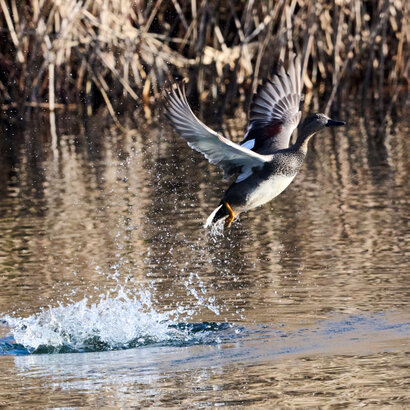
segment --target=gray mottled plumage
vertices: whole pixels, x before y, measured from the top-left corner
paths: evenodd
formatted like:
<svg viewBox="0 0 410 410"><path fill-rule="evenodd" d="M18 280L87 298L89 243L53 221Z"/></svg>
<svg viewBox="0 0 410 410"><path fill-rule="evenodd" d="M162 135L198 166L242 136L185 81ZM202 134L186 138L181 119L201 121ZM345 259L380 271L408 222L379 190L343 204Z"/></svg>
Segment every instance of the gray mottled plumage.
<svg viewBox="0 0 410 410"><path fill-rule="evenodd" d="M235 180L224 194L220 204L209 217L206 224L208 226L220 219L226 218L225 224L229 226L237 214L260 206L276 197L290 184L302 165L307 152L308 141L317 132L326 126L337 126L345 123L332 120L323 114L311 114L303 122L301 132L294 145L289 148L289 143L292 133L299 123L301 115L299 109L301 95L300 58L293 58L287 73L282 66L274 78L259 88L252 105L250 126L241 145L236 144L210 129L195 116L189 106L183 86L169 93L166 116L174 127L193 149L198 150L213 164L220 166L224 171L226 176L236 176Z"/></svg>
<svg viewBox="0 0 410 410"><path fill-rule="evenodd" d="M299 150L285 149L287 150L278 151L271 156L271 160L251 176L237 183L233 183L226 191L221 201L223 203L228 202L237 213L247 211L250 207L253 194L257 193L262 184L266 183L274 189L269 199L269 187L263 191L263 202L267 202L279 194L282 190L277 193L274 188L280 184L275 184L275 179L277 182L279 176L285 185L284 190L297 174L304 161L305 155L303 151ZM255 207L263 204L258 203Z"/></svg>

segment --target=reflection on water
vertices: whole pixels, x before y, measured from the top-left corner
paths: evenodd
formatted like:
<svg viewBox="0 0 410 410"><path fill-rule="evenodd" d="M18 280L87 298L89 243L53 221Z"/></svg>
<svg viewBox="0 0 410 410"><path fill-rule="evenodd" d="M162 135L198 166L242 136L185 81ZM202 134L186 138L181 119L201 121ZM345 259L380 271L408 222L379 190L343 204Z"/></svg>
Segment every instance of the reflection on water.
<svg viewBox="0 0 410 410"><path fill-rule="evenodd" d="M410 194L407 127L404 123L389 128L380 138L374 125L350 114L347 129L316 136L301 172L289 188L272 203L246 214L222 236L211 236L201 227L226 187L218 170L193 151L166 126L142 127L126 136L104 126L98 119L88 125L88 133L81 122L67 115L59 118L57 147L52 149L47 124L36 118L22 128L5 125L0 143L0 317L6 317L10 326L0 325L0 343L17 348L9 337L14 324L15 337L27 344L28 335L18 318L43 324L40 334L46 329L71 338L73 326L88 340L99 333L117 340L135 340L133 331L158 324L160 335L164 327L187 335L184 323L220 323L223 328L210 333L204 343L172 346L150 344L123 351L53 355L1 357L0 403L34 403L57 406L114 405L276 405L310 405L405 404L410 398L405 383L409 338L408 198ZM124 291L131 303L113 305ZM229 133L238 139L242 129L230 129ZM149 294L147 305L139 292Z"/></svg>

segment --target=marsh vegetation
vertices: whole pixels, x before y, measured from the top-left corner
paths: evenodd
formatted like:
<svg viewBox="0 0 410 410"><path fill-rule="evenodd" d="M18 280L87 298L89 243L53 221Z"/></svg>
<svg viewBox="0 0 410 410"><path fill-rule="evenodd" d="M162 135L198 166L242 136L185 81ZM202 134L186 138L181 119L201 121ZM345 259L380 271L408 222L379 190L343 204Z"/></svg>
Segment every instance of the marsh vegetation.
<svg viewBox="0 0 410 410"><path fill-rule="evenodd" d="M184 78L189 81L188 90L192 100L217 102L216 109L221 115L240 101L246 108L259 80L270 73L279 59L286 59L291 50L302 55L305 91L317 88L327 111L354 97L375 98L377 109L385 114L391 111L405 86L408 63L405 57L408 28L406 20L408 5L404 0L336 1L278 0L260 1L134 0L34 0L27 2L0 0L1 43L0 48L0 100L3 111L12 108L21 112L36 106L50 110L82 107L89 115L99 106L106 106L115 122L129 102L145 111L145 117L150 118L152 109L167 81Z"/></svg>

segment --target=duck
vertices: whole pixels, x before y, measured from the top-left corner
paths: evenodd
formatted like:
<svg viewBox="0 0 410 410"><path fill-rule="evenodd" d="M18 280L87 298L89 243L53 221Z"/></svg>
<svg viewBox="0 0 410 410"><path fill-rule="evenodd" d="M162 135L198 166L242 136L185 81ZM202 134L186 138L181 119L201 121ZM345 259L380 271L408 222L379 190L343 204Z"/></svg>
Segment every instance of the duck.
<svg viewBox="0 0 410 410"><path fill-rule="evenodd" d="M334 120L322 113L314 113L307 116L302 123L299 134L294 144L291 144L291 136L300 123L302 114L300 108L302 97L301 56L291 56L286 70L283 61L279 62L277 69L270 79L266 79L259 85L251 103L248 128L241 143L236 143L211 129L197 118L190 107L186 95L184 83L173 88L166 96L165 114L172 126L188 144L191 148L200 152L211 163L223 169L225 178L232 178L232 183L225 192L219 204L209 216L204 225L207 229L223 219L225 227L230 227L239 214L259 207L271 201L283 192L292 182L300 170L308 151L308 144L312 137L325 128L346 125L345 121Z"/></svg>

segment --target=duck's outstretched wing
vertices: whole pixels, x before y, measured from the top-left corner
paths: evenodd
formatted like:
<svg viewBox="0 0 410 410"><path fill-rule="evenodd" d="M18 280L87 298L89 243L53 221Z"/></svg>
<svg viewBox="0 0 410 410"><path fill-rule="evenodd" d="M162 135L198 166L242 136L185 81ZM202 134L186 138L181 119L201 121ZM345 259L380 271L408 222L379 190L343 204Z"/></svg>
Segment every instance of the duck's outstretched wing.
<svg viewBox="0 0 410 410"><path fill-rule="evenodd" d="M224 171L226 177L239 172L244 173L251 173L253 168L261 168L266 162L270 160L270 156L260 155L225 138L214 131L201 122L194 114L191 109L186 98L184 87L182 84L177 89L170 92L167 97L166 115L169 120L178 133L185 139L190 147L202 153L208 160L211 163L221 167Z"/></svg>
<svg viewBox="0 0 410 410"><path fill-rule="evenodd" d="M250 125L241 145L251 149L256 152L261 152L265 154L271 154L278 150L288 148L291 136L300 121L301 113L299 109L301 98L302 83L301 76L301 64L300 57L291 57L290 59L288 71L285 71L283 63L271 80L267 80L257 88L257 92L254 96L250 112Z"/></svg>

